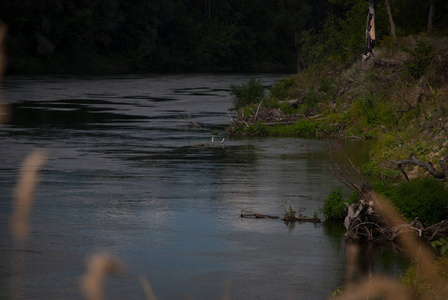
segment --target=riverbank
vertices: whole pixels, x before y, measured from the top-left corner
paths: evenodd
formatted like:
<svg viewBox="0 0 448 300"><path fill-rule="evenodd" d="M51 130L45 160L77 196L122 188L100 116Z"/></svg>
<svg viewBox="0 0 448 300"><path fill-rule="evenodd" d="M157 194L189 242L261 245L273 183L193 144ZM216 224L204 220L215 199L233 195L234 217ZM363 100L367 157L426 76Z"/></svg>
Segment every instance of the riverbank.
<svg viewBox="0 0 448 300"><path fill-rule="evenodd" d="M371 151L370 162L364 167L367 173L392 177L402 174L389 161L400 161L415 156L422 161L431 161L434 165L443 157L447 145L448 129L448 100L448 38L410 37L400 40L400 46L378 48L374 57L366 62L357 61L351 64L337 64L329 57L326 62L318 67L278 81L263 98L237 109L237 115L229 128L229 133L238 135L293 136L327 138L372 139L377 140ZM412 165L407 174L411 178L421 175L422 171ZM238 104L238 100L235 96L233 104Z"/></svg>

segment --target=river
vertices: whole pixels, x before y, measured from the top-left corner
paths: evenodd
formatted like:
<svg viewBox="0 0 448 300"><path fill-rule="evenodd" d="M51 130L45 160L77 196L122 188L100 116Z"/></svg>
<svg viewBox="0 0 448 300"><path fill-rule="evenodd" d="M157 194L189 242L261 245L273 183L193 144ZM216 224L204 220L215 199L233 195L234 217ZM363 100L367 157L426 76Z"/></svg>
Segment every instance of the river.
<svg viewBox="0 0 448 300"><path fill-rule="evenodd" d="M139 280L143 276L148 279L158 299L220 299L226 295L233 299L327 299L337 287L343 286L346 260L342 226L305 223L288 226L280 220L262 219L240 219L240 208L272 215L282 215L285 209L281 207L288 200L298 208L306 208L303 214L311 216L320 208L331 190L341 184L324 169L330 164L327 153L327 142L315 139L239 137L226 136L225 128L231 115L228 110L232 105L228 89L231 84L242 84L255 75L267 88L282 76L278 74L162 74L157 75L95 76L46 76L5 78L2 83L2 102L9 105L8 123L0 125L0 298L43 299L80 299L79 279L86 270L86 261L92 254L106 252L123 262L127 269L123 275L108 277L106 288L106 299L146 299ZM35 149L43 149L49 156L41 171L31 218L31 235L23 248L13 245L8 231L14 188L22 160ZM399 272L394 253L381 254L375 267L378 272ZM345 141L342 146L357 162L365 158L365 143L358 141ZM21 272L15 270L17 257L20 257Z"/></svg>

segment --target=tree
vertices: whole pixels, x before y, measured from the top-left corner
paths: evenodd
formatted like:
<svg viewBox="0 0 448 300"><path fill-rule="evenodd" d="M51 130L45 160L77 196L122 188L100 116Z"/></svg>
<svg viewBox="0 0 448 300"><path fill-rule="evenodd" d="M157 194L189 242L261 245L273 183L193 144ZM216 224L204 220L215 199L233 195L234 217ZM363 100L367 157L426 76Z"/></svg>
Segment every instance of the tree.
<svg viewBox="0 0 448 300"><path fill-rule="evenodd" d="M393 36L394 40L395 42L397 38L396 35L396 30L395 25L392 14L390 6L389 0L385 0L386 7L387 9L387 13L389 21L391 34Z"/></svg>
<svg viewBox="0 0 448 300"><path fill-rule="evenodd" d="M363 56L363 61L364 61L368 60L370 56L374 54L374 48L376 40L375 31L375 17L374 0L369 0L369 12L367 17L366 30L366 45Z"/></svg>
<svg viewBox="0 0 448 300"><path fill-rule="evenodd" d="M435 1L437 0L430 0L430 6L428 18L427 31L428 35L431 31L433 26L433 22L435 11Z"/></svg>

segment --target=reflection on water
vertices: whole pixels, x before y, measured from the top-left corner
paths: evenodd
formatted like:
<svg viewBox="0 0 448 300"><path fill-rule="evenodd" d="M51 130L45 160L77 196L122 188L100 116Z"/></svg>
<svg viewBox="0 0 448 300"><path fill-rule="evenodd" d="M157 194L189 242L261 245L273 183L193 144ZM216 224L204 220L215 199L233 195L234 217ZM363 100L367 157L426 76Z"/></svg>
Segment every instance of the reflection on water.
<svg viewBox="0 0 448 300"><path fill-rule="evenodd" d="M249 75L178 75L107 77L46 77L6 79L3 83L3 98L11 107L9 123L0 126L0 180L1 184L0 203L0 296L7 295L13 290L24 298L56 299L79 298L78 280L84 269L86 256L98 251L108 251L125 262L128 268L127 276L108 280L108 299L144 299L138 280L139 275L146 275L159 299L177 299L191 296L195 299L221 298L227 290L232 299L282 299L286 298L325 299L344 282L345 259L344 244L340 225L300 223L289 229L281 220L247 220L239 218L240 207L265 214L283 215L282 204L289 200L297 207L306 208L305 215L313 216L332 189L341 184L324 169L330 164L325 141L294 138L254 138L228 137L223 129L229 122L227 110L231 105L228 86L248 81ZM33 231L25 251L25 273L21 286L13 285L10 261L17 249L12 249L7 226L12 207L11 197L21 160L35 148L45 148L50 157L42 171L32 218ZM342 145L355 161L363 161L365 143L357 141L346 141ZM266 74L257 76L267 86L273 83L279 76ZM380 268L397 271L398 266L380 261ZM186 127L182 120L194 120L200 127Z"/></svg>

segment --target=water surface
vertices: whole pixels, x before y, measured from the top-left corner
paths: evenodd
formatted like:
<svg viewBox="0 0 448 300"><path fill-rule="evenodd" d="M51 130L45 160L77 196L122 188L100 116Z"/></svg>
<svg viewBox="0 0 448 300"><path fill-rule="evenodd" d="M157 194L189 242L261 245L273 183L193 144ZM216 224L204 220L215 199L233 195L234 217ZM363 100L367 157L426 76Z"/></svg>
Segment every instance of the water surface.
<svg viewBox="0 0 448 300"><path fill-rule="evenodd" d="M0 230L0 295L7 297L15 295L25 299L80 299L79 278L85 271L86 258L91 254L105 251L120 259L128 267L125 275L107 279L107 299L145 299L138 277L146 276L159 299L218 299L227 294L233 299L325 299L344 282L345 260L341 226L305 223L288 226L280 220L252 220L239 218L240 208L272 215L282 215L284 210L281 206L288 200L298 208L307 208L303 213L310 216L322 206L323 202L333 188L342 185L324 169L329 163L326 141L295 138L241 138L227 136L224 129L233 115L226 110L232 106L228 85L245 83L252 75L190 74L186 75L142 75L91 77L23 77L7 78L3 81L3 99L10 107L9 123L0 126ZM20 164L33 149L45 149L49 159L42 169L31 220L32 233L26 246L12 245L7 229L12 207L12 195ZM354 160L361 161L365 153L362 142L348 141L342 144ZM267 88L282 75L258 74L259 78ZM397 272L397 266L386 259L376 267L380 271ZM12 261L23 267L23 276L18 276Z"/></svg>

